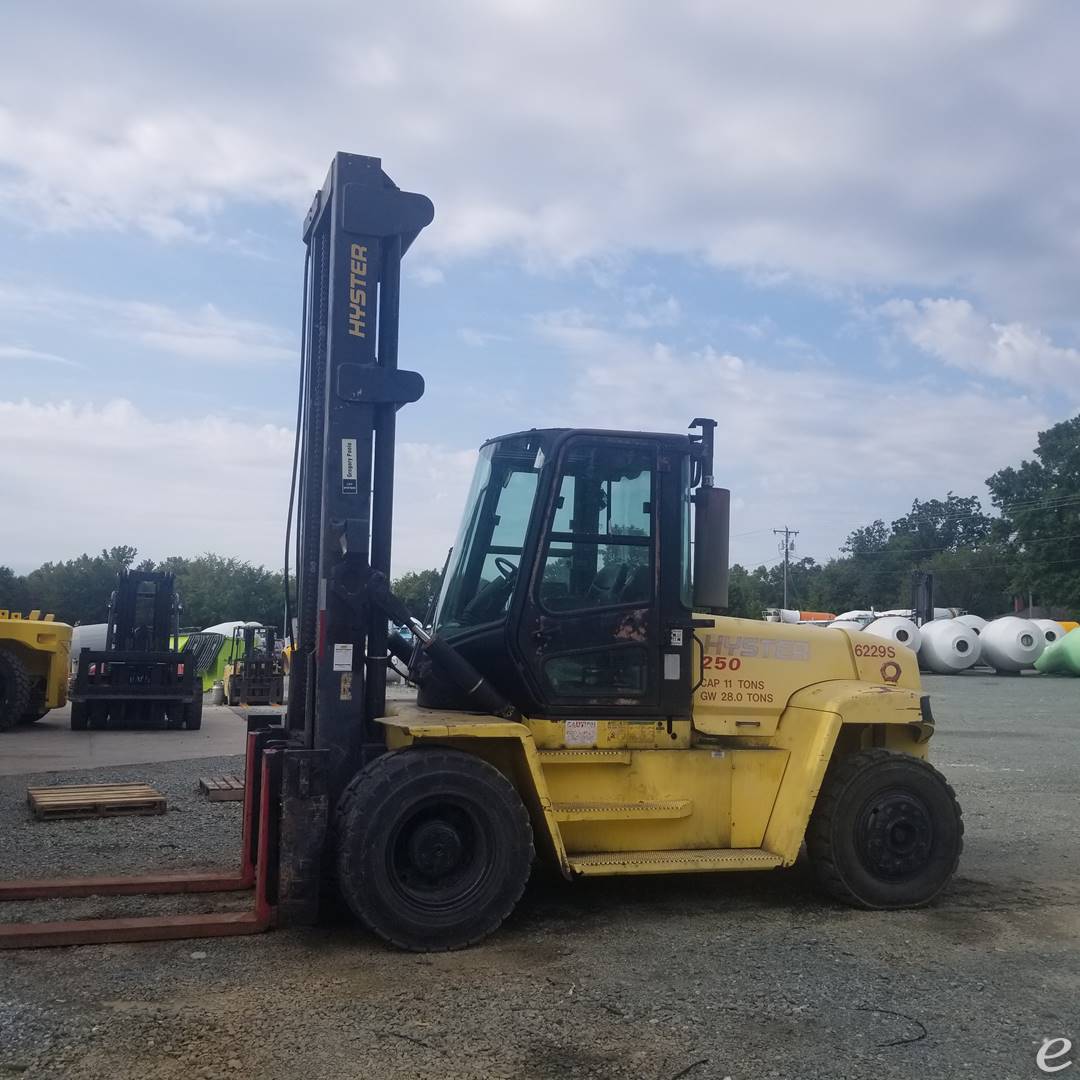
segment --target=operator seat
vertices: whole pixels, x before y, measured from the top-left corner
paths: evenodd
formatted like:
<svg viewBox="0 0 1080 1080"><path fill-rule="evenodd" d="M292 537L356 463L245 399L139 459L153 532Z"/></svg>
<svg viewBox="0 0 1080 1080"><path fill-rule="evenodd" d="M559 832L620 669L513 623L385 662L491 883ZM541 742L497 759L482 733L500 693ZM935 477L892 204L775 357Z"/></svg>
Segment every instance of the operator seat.
<svg viewBox="0 0 1080 1080"><path fill-rule="evenodd" d="M637 564L629 574L619 596L620 602L636 602L647 603L651 597L652 589L652 576L651 567L647 564Z"/></svg>
<svg viewBox="0 0 1080 1080"><path fill-rule="evenodd" d="M602 606L618 603L627 578L628 568L625 562L621 561L607 564L598 571L587 593L587 599L593 606Z"/></svg>

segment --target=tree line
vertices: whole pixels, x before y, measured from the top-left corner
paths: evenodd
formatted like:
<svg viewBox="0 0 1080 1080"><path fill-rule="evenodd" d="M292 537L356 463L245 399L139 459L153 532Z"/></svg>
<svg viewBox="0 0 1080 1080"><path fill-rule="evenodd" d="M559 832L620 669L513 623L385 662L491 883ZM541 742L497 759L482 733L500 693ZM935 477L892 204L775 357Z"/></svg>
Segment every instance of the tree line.
<svg viewBox="0 0 1080 1080"><path fill-rule="evenodd" d="M284 584L282 571L273 571L233 557L208 553L194 557L172 556L159 562L149 559L139 560L135 546L118 545L95 555L85 554L67 561L49 562L24 576L0 565L0 608L26 613L34 609L55 614L58 620L74 624L91 624L105 622L109 597L114 588L118 571L126 569L173 572L182 604L181 622L185 628L200 628L231 620L257 621L282 628L284 623ZM393 588L421 618L425 614L439 579L439 571L404 574L393 582Z"/></svg>
<svg viewBox="0 0 1080 1080"><path fill-rule="evenodd" d="M1074 614L1080 611L1080 419L1079 415L1039 434L1033 459L998 471L986 480L990 503L997 513L987 513L979 496L948 493L944 499L915 500L909 513L887 524L880 518L850 532L839 556L820 563L807 557L789 566L789 603L798 609L838 612L853 609L886 609L910 606L910 581L914 571L934 573L937 606L959 607L988 618L1012 610L1014 598ZM764 608L782 606L784 566L777 564L750 569L735 564L731 574L731 613L756 618Z"/></svg>
<svg viewBox="0 0 1080 1080"><path fill-rule="evenodd" d="M790 565L789 603L804 610L842 611L855 608L885 609L908 606L911 573L933 571L938 605L961 607L988 618L1011 609L1014 596L1032 597L1036 604L1080 613L1080 419L1079 415L1040 433L1033 459L995 473L986 482L995 514L987 513L979 496L947 493L943 499L915 500L909 513L887 524L879 518L850 532L839 555L820 564L812 558L799 559ZM232 619L254 620L278 626L283 624L284 590L282 573L235 558L209 553L194 557L172 556L160 562L139 559L135 547L122 545L62 562L50 562L23 576L0 565L0 607L24 612L37 608L69 623L102 623L118 570L131 567L173 571L184 606L183 625L201 627ZM778 563L749 568L736 564L731 571L731 613L757 619L765 608L782 605L784 568ZM391 584L415 615L425 619L439 586L439 569L403 574Z"/></svg>

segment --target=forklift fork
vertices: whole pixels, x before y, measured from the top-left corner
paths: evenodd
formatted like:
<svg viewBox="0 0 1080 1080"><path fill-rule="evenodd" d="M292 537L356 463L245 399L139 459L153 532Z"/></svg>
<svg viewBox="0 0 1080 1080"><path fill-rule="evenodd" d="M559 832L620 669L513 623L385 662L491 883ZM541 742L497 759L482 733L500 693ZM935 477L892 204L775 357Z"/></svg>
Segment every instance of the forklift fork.
<svg viewBox="0 0 1080 1080"><path fill-rule="evenodd" d="M195 914L84 919L0 924L0 949L217 937L256 934L282 922L307 922L308 896L317 891L320 868L311 858L311 850L321 851L326 822L326 796L319 752L290 749L280 728L266 727L266 719L252 716L247 736L241 853L239 871L171 871L119 877L97 876L0 882L0 901L9 901L96 896L156 895L253 891L252 905L248 910ZM282 806L289 818L282 828ZM283 908L279 921L279 899Z"/></svg>

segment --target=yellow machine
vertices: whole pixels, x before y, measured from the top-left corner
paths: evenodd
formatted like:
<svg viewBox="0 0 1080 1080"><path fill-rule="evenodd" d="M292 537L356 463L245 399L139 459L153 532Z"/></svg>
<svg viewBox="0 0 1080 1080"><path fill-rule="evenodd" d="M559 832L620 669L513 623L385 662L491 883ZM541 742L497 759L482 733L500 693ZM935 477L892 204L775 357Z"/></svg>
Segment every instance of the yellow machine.
<svg viewBox="0 0 1080 1080"><path fill-rule="evenodd" d="M339 889L354 914L385 939L410 950L459 948L489 935L513 909L539 856L569 877L763 869L791 866L804 845L827 893L862 908L902 908L930 903L951 880L962 848L962 818L952 790L925 758L934 723L911 651L860 633L728 617L729 491L715 485L735 451L713 419L698 417L684 433L535 427L490 439L482 447L430 628L408 611L388 587L395 482L395 413L424 392L421 375L398 367L399 260L435 213L426 197L397 189L376 159L340 154L304 223L310 262L293 487L298 539L297 644L282 740L282 844L277 864L288 887L278 918L294 922L315 917L331 844ZM417 704L386 706L386 670L391 656L408 663ZM413 633L387 635L387 619Z"/></svg>
<svg viewBox="0 0 1080 1080"><path fill-rule="evenodd" d="M272 705L283 703L284 668L282 659L277 655L276 647L278 640L274 628L255 624L235 626L228 648L228 658L223 673L224 699L228 706Z"/></svg>
<svg viewBox="0 0 1080 1080"><path fill-rule="evenodd" d="M712 422L699 420L699 436L543 429L492 440L484 448L430 633L376 584L368 597L420 642L412 651L391 640L390 650L410 662L419 700L378 714L387 748L350 780L337 807L338 879L353 910L377 932L407 949L452 948L477 940L500 923L521 894L534 852L572 877L770 869L793 865L805 844L821 887L832 897L858 907L884 909L925 905L941 893L956 869L962 848L963 820L952 789L926 759L934 724L914 653L902 646L859 632L726 617L728 492L711 486Z"/></svg>
<svg viewBox="0 0 1080 1080"><path fill-rule="evenodd" d="M72 632L71 626L56 622L52 614L43 615L35 609L25 618L19 613L0 609L0 732L16 725L36 722L52 709L62 707L67 702L67 684Z"/></svg>
<svg viewBox="0 0 1080 1080"><path fill-rule="evenodd" d="M436 743L476 753L512 777L527 795L538 840L568 874L624 874L753 869L792 865L796 860L830 764L836 757L868 769L899 760L908 776L932 776L924 761L933 725L913 652L853 631L809 632L801 628L716 617L708 630L698 632L706 674L696 695L693 720L645 724L614 721L504 721L403 705L384 721L392 746ZM895 897L839 881L847 898L865 906L896 906ZM904 839L915 851L920 839L915 827ZM863 826L882 831L886 823L868 819ZM893 856L903 862L904 843Z"/></svg>

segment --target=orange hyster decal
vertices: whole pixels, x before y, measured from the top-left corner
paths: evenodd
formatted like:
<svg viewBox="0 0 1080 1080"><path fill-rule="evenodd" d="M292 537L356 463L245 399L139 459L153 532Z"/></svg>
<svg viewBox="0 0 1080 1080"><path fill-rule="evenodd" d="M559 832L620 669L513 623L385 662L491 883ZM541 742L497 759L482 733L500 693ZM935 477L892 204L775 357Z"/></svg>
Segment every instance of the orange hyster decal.
<svg viewBox="0 0 1080 1080"><path fill-rule="evenodd" d="M704 652L731 657L802 661L808 661L811 655L810 644L804 641L718 634L703 634L701 638Z"/></svg>

